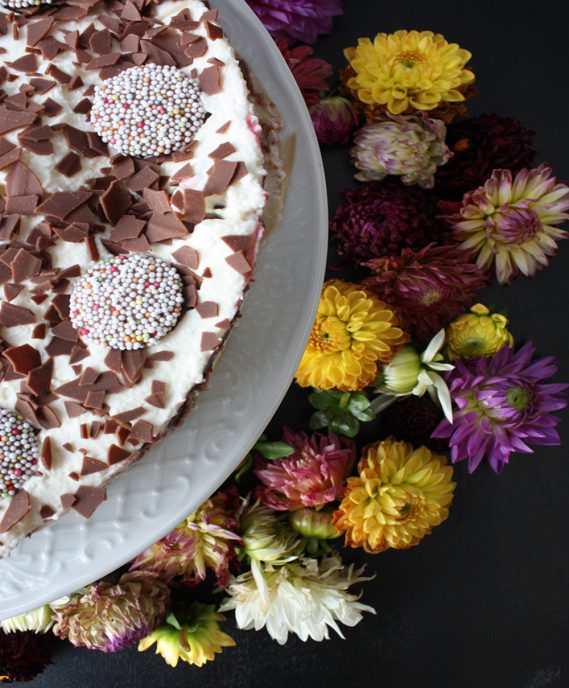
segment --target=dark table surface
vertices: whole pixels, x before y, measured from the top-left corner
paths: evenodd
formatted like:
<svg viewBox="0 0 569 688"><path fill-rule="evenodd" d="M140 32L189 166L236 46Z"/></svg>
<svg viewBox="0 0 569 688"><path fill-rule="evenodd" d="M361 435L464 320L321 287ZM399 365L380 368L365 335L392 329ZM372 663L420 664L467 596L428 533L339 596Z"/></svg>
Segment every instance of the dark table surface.
<svg viewBox="0 0 569 688"><path fill-rule="evenodd" d="M149 651L140 655L135 649L115 655L76 650L61 642L53 665L29 685L35 688L115 687L140 688L221 686L225 688L309 686L407 688L562 688L569 686L569 530L567 523L569 416L566 412L561 428L565 446L539 449L534 455L517 455L499 479L486 466L470 477L462 464L456 470L458 485L449 520L414 549L371 557L357 554L355 560L368 560L369 570L378 573L374 581L365 585L364 600L378 609L375 617L368 615L358 627L346 630L346 641L336 638L324 643L303 643L293 638L282 648L262 632L240 632L228 625L238 644L202 669L182 665L173 671ZM528 127L538 131L537 144L541 160L550 162L559 177L569 180L569 131L567 109L568 68L567 35L569 4L564 0L480 0L474 2L375 0L344 0L345 16L337 21L334 33L318 42L316 52L339 68L344 65L342 50L362 36L404 28L437 31L471 51L480 95L471 103L471 112L494 112L519 118ZM532 279L520 279L510 288L489 288L485 302L507 307L517 341L533 339L540 354L554 354L560 358L559 380L569 381L567 276L569 272L569 241L548 268ZM352 182L346 148L324 151L331 209L337 205L340 191ZM291 390L273 422L274 433L284 421L299 429L306 426L308 409L301 394Z"/></svg>

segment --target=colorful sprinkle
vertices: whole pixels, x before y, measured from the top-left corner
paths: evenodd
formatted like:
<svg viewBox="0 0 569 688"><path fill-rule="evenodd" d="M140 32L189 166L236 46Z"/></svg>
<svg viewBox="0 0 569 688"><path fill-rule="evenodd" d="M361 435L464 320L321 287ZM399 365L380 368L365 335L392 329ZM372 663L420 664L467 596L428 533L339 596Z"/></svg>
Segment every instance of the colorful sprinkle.
<svg viewBox="0 0 569 688"><path fill-rule="evenodd" d="M175 327L182 309L183 299L183 282L176 269L161 259L141 254L121 254L97 263L75 283L70 300L71 322L86 341L123 350L139 349L155 343Z"/></svg>
<svg viewBox="0 0 569 688"><path fill-rule="evenodd" d="M24 484L29 478L36 474L39 455L36 437L33 426L22 416L9 410L0 409L0 497L4 498L14 495Z"/></svg>
<svg viewBox="0 0 569 688"><path fill-rule="evenodd" d="M197 80L192 79L176 67L164 65L150 64L129 68L95 88L90 116L91 123L104 142L110 143L122 154L145 158L168 154L190 143L204 122L205 114Z"/></svg>
<svg viewBox="0 0 569 688"><path fill-rule="evenodd" d="M25 9L34 7L38 7L42 5L47 5L52 4L52 0L0 0L0 5L15 10Z"/></svg>

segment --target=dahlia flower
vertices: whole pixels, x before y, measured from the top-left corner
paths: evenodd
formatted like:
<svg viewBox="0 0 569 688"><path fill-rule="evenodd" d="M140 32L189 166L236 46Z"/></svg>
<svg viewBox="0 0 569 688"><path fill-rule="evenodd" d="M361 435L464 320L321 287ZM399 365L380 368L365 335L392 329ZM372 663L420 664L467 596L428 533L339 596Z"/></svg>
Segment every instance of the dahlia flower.
<svg viewBox="0 0 569 688"><path fill-rule="evenodd" d="M382 427L385 433L392 435L398 440L402 440L410 443L414 446L426 446L437 453L447 450L448 444L444 440L432 439L431 435L439 424L443 416L440 407L432 402L429 397L408 396L397 400L382 413Z"/></svg>
<svg viewBox="0 0 569 688"><path fill-rule="evenodd" d="M449 438L452 463L467 459L469 473L473 472L486 457L493 470L500 474L513 452L534 453L529 445L557 445L561 443L555 427L560 420L551 413L565 407L567 403L562 392L568 385L544 382L557 372L557 362L553 356L534 359L535 348L530 341L516 352L506 344L492 358L481 358L470 361L457 361L455 370L451 373L448 381L456 408L453 424L444 419L433 434L434 438Z"/></svg>
<svg viewBox="0 0 569 688"><path fill-rule="evenodd" d="M459 214L450 217L454 235L461 248L474 252L478 266L486 272L495 271L500 284L507 284L520 273L530 277L539 269L548 264L548 257L555 254L557 247L556 241L567 237L567 233L556 226L569 218L569 187L556 181L549 167L542 165L537 168L518 172L513 179L510 170L495 170L489 180L481 187L465 195Z"/></svg>
<svg viewBox="0 0 569 688"><path fill-rule="evenodd" d="M235 549L241 542L241 538L236 533L238 526L236 515L238 505L236 489L232 489L219 492L209 499L194 513L189 516L169 534L145 550L132 562L130 570L156 571L164 581L171 581L176 578L184 585L194 586L205 579L208 569L214 572L220 586L225 586L229 577L229 565L236 558Z"/></svg>
<svg viewBox="0 0 569 688"><path fill-rule="evenodd" d="M453 154L451 160L443 167L439 167L436 173L436 190L441 197L450 200L462 200L464 194L483 185L494 169L508 169L515 173L526 167L531 167L535 159L536 153L532 148L535 133L526 129L515 119L499 117L495 114L483 114L476 117L450 124L447 130L446 142Z"/></svg>
<svg viewBox="0 0 569 688"><path fill-rule="evenodd" d="M358 285L338 280L325 282L315 322L307 347L296 374L296 382L303 387L311 386L320 389L338 389L344 391L357 391L371 384L377 376L379 363L388 363L395 352L409 339L400 327L397 312L370 292Z"/></svg>
<svg viewBox="0 0 569 688"><path fill-rule="evenodd" d="M120 651L149 634L165 616L170 599L170 591L167 585L159 579L156 573L140 571L123 574L116 585L102 581L88 587L87 592L72 595L69 604L54 609L55 626L54 633L60 638L69 640L74 646L100 650L106 653Z"/></svg>
<svg viewBox="0 0 569 688"><path fill-rule="evenodd" d="M359 602L359 596L348 592L351 586L371 578L361 576L365 568L344 567L337 553L332 553L321 560L305 559L276 568L270 565L258 566L232 580L226 591L229 595L222 603L220 611L235 610L237 626L244 630L265 628L271 637L280 644L285 644L289 633L296 634L303 642L310 638L317 641L329 639L329 627L343 638L339 623L352 627L360 622L363 612L376 613L373 608Z"/></svg>
<svg viewBox="0 0 569 688"><path fill-rule="evenodd" d="M443 36L429 31L414 31L399 30L392 34L379 33L373 41L368 38L359 38L357 47L351 47L344 51L350 67L347 87L357 99L367 106L372 114L385 111L396 115L421 111L436 112L447 121L451 121L457 110L456 104L462 104L468 95L467 87L474 82L474 73L465 67L472 54L453 43L449 44Z"/></svg>
<svg viewBox="0 0 569 688"><path fill-rule="evenodd" d="M303 537L303 542L304 550L310 557L317 557L321 554L330 551L330 546L328 542L341 536L341 534L332 523L334 509L329 507L324 509L314 509L306 507L289 512L288 517L289 523L293 530Z"/></svg>
<svg viewBox="0 0 569 688"><path fill-rule="evenodd" d="M384 367L380 373L376 386L383 395L371 403L372 410L377 413L381 410L383 405L390 405L393 397L413 395L421 397L427 392L432 400L439 403L447 419L452 423L452 402L447 385L440 373L452 370L454 366L444 362L441 352L445 342L445 331L441 330L431 341L423 353L419 355L411 346L406 346L395 354L391 362Z"/></svg>
<svg viewBox="0 0 569 688"><path fill-rule="evenodd" d="M6 633L0 629L0 683L15 683L31 681L37 675L42 672L47 665L51 663L53 640L51 635L39 635L32 632L22 632Z"/></svg>
<svg viewBox="0 0 569 688"><path fill-rule="evenodd" d="M319 143L325 145L340 144L344 145L349 142L353 129L359 122L359 114L350 101L342 96L332 96L323 98L309 109L311 117Z"/></svg>
<svg viewBox="0 0 569 688"><path fill-rule="evenodd" d="M205 605L195 601L184 607L176 610L176 614L170 613L165 622L149 635L141 640L138 646L138 651L145 651L156 642L156 654L160 654L170 667L176 667L180 658L183 662L200 667L209 661L214 661L216 653L222 653L222 648L235 646L234 640L220 629L219 623L225 619L222 614L215 612L215 605Z"/></svg>
<svg viewBox="0 0 569 688"><path fill-rule="evenodd" d="M314 43L319 35L330 33L332 29L332 18L343 13L341 0L247 0L247 2L271 34L306 43Z"/></svg>
<svg viewBox="0 0 569 688"><path fill-rule="evenodd" d="M276 39L276 43L292 73L299 87L308 107L316 105L320 102L320 92L329 90L327 79L334 73L331 65L323 59L312 57L314 49L306 45L299 45L291 49L283 39Z"/></svg>
<svg viewBox="0 0 569 688"><path fill-rule="evenodd" d="M262 484L257 491L257 495L265 505L274 510L292 510L307 506L321 506L336 499L343 494L343 485L346 477L353 465L355 457L355 444L350 440L339 436L332 432L325 434L316 433L310 436L305 433L295 433L286 427L283 432L283 440L294 448L294 453L288 457L276 461L262 462L254 472Z"/></svg>
<svg viewBox="0 0 569 688"><path fill-rule="evenodd" d="M486 278L479 268L472 262L469 253L459 250L454 246L439 246L432 244L418 251L404 249L401 255L368 261L365 265L376 272L374 276L364 281L364 285L372 289L377 295L396 307L404 320L412 326L421 341L428 341L471 303L477 293L486 284Z"/></svg>
<svg viewBox="0 0 569 688"><path fill-rule="evenodd" d="M280 565L296 559L302 550L301 542L294 532L290 529L285 518L258 502L251 503L247 498L243 504L239 519L240 529L243 535L243 551L252 562L263 562Z"/></svg>
<svg viewBox="0 0 569 688"><path fill-rule="evenodd" d="M45 633L51 629L54 624L52 616L52 608L48 605L44 605L40 607L19 615L0 621L0 626L5 633L20 631L32 631L35 633Z"/></svg>
<svg viewBox="0 0 569 688"><path fill-rule="evenodd" d="M398 256L404 248L419 249L432 242L443 243L447 229L436 219L437 207L434 198L425 191L415 186L405 187L396 182L389 181L376 184L367 184L361 188L352 188L344 191L342 204L338 208L331 223L331 231L338 244L338 254L347 256L357 264L363 264L367 261L390 256Z"/></svg>
<svg viewBox="0 0 569 688"><path fill-rule="evenodd" d="M358 465L359 476L349 478L345 496L334 516L334 523L339 530L345 533L345 545L353 547L362 547L369 553L379 553L389 548L402 549L416 545L436 526L446 520L456 484L452 482L453 471L444 457L433 453L425 446L415 449L408 443L396 441L392 437L367 447Z"/></svg>
<svg viewBox="0 0 569 688"><path fill-rule="evenodd" d="M356 135L351 153L353 163L360 172L354 176L361 181L381 180L388 175L399 176L404 184L412 185L416 184L424 188L432 188L434 184L434 175L438 166L444 165L452 155L445 144L446 126L441 120L429 119L424 113L413 116L383 116L364 126Z"/></svg>
<svg viewBox="0 0 569 688"><path fill-rule="evenodd" d="M505 345L512 347L514 343L512 335L507 329L509 322L504 315L497 313L491 313L489 309L482 304L474 304L468 313L463 314L450 323L446 330L447 336L447 354L450 360L458 359L467 359L492 356Z"/></svg>

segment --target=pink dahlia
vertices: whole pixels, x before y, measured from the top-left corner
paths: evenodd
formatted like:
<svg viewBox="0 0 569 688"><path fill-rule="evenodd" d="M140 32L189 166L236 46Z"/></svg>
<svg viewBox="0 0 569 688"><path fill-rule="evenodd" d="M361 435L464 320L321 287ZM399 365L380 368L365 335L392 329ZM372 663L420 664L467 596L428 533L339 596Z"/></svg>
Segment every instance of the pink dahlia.
<svg viewBox="0 0 569 688"><path fill-rule="evenodd" d="M401 316L412 326L421 341L429 341L436 333L447 325L470 305L477 293L485 284L487 278L473 262L468 252L458 250L456 246L439 246L432 244L419 250L404 249L399 256L379 258L364 263L377 274L363 282L374 290L381 299L396 307Z"/></svg>
<svg viewBox="0 0 569 688"><path fill-rule="evenodd" d="M293 48L289 48L285 40L276 38L276 42L296 81L306 102L309 107L318 104L320 100L320 92L329 90L328 78L333 74L333 67L323 59L312 57L315 49L306 45L299 45Z"/></svg>
<svg viewBox="0 0 569 688"><path fill-rule="evenodd" d="M155 544L145 550L132 562L130 570L156 571L164 581L178 580L182 585L195 586L205 579L209 569L213 571L219 584L223 587L229 582L229 567L232 561L236 559L236 547L241 544L241 538L236 533L238 526L237 512L238 508L238 496L235 487L219 492L202 504L198 510L189 516L170 533Z"/></svg>
<svg viewBox="0 0 569 688"><path fill-rule="evenodd" d="M273 35L307 43L314 43L319 35L330 33L332 29L332 20L334 16L342 15L343 11L341 0L247 0L249 5L261 20L269 32Z"/></svg>
<svg viewBox="0 0 569 688"><path fill-rule="evenodd" d="M339 144L346 145L349 141L353 130L359 121L359 114L351 102L342 96L334 96L322 99L310 108L311 118L320 144L327 145Z"/></svg>
<svg viewBox="0 0 569 688"><path fill-rule="evenodd" d="M318 507L337 499L344 493L344 483L355 462L355 444L351 440L339 436L332 432L326 434L316 433L310 436L303 432L295 433L286 427L283 432L283 441L291 445L295 450L293 454L285 458L269 462L260 462L254 473L262 484L257 491L257 496L270 509L283 511L307 507Z"/></svg>
<svg viewBox="0 0 569 688"><path fill-rule="evenodd" d="M534 359L535 349L531 341L516 352L506 344L493 357L464 361L456 361L456 367L447 377L453 400L457 408L452 425L444 419L433 434L433 438L449 438L452 463L467 459L469 473L473 472L485 457L494 471L499 474L508 462L512 452L533 453L530 445L560 445L560 438L555 428L559 421L552 413L565 407L567 402L562 392L568 387L564 384L545 383L558 369L556 359L551 356Z"/></svg>
<svg viewBox="0 0 569 688"><path fill-rule="evenodd" d="M373 259L399 255L404 248L419 249L432 242L443 243L446 235L445 231L437 219L437 208L435 198L426 191L416 186L402 186L398 181L385 181L380 183L371 183L359 188L347 189L331 223L331 231L338 243L338 252L350 258L357 264L363 264Z"/></svg>

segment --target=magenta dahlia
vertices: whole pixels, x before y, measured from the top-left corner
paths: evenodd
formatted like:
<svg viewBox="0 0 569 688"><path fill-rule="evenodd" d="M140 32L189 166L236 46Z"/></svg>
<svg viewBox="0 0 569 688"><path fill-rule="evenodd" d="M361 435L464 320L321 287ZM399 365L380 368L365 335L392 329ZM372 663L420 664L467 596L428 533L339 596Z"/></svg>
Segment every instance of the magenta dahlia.
<svg viewBox="0 0 569 688"><path fill-rule="evenodd" d="M334 96L323 98L310 108L310 113L317 137L320 144L327 145L340 144L344 145L349 142L353 130L359 121L359 113L349 100L341 96Z"/></svg>
<svg viewBox="0 0 569 688"><path fill-rule="evenodd" d="M435 200L427 191L415 186L402 186L399 182L388 181L347 189L331 223L331 231L338 243L338 252L350 258L357 264L364 264L370 260L399 255L404 248L419 249L432 242L443 243L446 236L446 230L437 218L437 209Z"/></svg>
<svg viewBox="0 0 569 688"><path fill-rule="evenodd" d="M255 474L262 484L257 491L257 497L270 509L283 511L306 507L317 507L336 500L343 494L345 480L355 462L355 444L350 440L330 432L326 434L316 433L310 436L303 432L297 433L286 427L283 432L283 441L291 445L295 450L293 454L280 460L259 462L255 470Z"/></svg>
<svg viewBox="0 0 569 688"><path fill-rule="evenodd" d="M452 424L444 419L433 434L433 438L449 438L452 463L467 460L469 473L473 472L485 457L494 471L499 474L508 462L512 452L533 453L529 445L560 445L560 438L555 428L560 419L551 413L566 407L567 403L563 391L569 385L545 382L558 371L556 359L551 356L534 359L535 347L530 341L516 352L506 344L494 357L456 362L456 367L448 376L450 391L457 410Z"/></svg>
<svg viewBox="0 0 569 688"><path fill-rule="evenodd" d="M31 632L22 632L6 633L0 629L0 683L29 682L44 669L51 661L53 642L53 636Z"/></svg>
<svg viewBox="0 0 569 688"><path fill-rule="evenodd" d="M409 325L413 327L418 338L422 341L428 341L470 305L479 290L485 285L487 278L474 262L468 252L459 250L456 246L439 246L431 244L419 250L404 249L399 256L380 258L366 262L365 266L377 273L363 283L373 289L379 297L396 307L399 313Z"/></svg>
<svg viewBox="0 0 569 688"><path fill-rule="evenodd" d="M249 5L257 15L269 32L273 35L307 43L314 43L319 35L331 33L333 17L343 14L342 0L247 0Z"/></svg>
<svg viewBox="0 0 569 688"><path fill-rule="evenodd" d="M333 74L333 68L328 62L320 58L312 57L314 49L306 45L299 45L290 49L285 40L276 38L276 42L299 87L308 107L312 107L320 102L320 92L329 90L328 78Z"/></svg>
<svg viewBox="0 0 569 688"><path fill-rule="evenodd" d="M426 446L437 453L448 449L448 442L440 439L433 439L431 436L443 417L442 409L427 396L420 397L412 395L395 402L388 407L382 414L382 429L385 435L393 435L397 440L410 442L414 447Z"/></svg>
<svg viewBox="0 0 569 688"><path fill-rule="evenodd" d="M526 167L531 167L535 159L536 153L532 148L535 132L525 129L519 121L494 114L483 114L476 117L450 124L447 129L446 144L454 154L451 160L443 167L439 167L436 174L435 188L441 197L450 200L461 200L464 194L483 185L490 176L494 169L508 169L515 173Z"/></svg>

